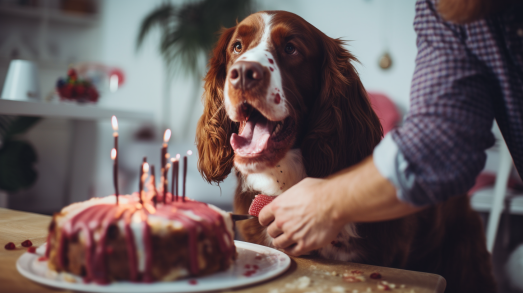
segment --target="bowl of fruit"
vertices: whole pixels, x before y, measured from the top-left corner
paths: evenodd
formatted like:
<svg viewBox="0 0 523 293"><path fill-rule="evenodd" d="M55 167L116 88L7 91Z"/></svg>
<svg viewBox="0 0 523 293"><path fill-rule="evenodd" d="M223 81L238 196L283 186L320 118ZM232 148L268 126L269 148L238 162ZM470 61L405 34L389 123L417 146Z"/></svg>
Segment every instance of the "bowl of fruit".
<svg viewBox="0 0 523 293"><path fill-rule="evenodd" d="M86 79L80 79L77 74L76 70L72 68L68 70L67 78L61 78L57 81L56 86L56 91L62 101L74 101L82 103L96 103L98 100L100 95L99 95L98 91L90 81Z"/></svg>

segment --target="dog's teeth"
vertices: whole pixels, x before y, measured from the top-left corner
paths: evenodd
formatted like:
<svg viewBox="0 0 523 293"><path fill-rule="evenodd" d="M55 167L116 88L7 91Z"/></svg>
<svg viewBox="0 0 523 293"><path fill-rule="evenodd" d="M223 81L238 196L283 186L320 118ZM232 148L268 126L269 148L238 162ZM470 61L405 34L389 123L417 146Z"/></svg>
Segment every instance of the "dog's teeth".
<svg viewBox="0 0 523 293"><path fill-rule="evenodd" d="M280 123L278 123L274 129L273 133L275 134L279 132L281 129L282 128Z"/></svg>

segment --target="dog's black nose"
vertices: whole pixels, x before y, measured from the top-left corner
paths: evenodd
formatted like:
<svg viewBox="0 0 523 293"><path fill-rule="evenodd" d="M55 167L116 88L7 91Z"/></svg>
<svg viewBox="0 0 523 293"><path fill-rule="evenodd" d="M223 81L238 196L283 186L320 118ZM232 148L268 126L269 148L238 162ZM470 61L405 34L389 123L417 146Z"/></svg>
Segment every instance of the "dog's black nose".
<svg viewBox="0 0 523 293"><path fill-rule="evenodd" d="M230 81L234 88L238 89L247 90L257 85L263 78L264 73L263 68L259 63L255 62L242 61L238 61L232 66L230 70L229 77Z"/></svg>

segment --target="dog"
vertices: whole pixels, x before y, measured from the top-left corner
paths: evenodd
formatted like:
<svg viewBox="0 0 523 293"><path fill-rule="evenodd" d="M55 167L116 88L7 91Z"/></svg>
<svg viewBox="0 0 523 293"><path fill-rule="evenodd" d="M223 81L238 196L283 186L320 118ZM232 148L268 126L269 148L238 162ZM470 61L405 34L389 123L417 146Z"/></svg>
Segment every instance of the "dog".
<svg viewBox="0 0 523 293"><path fill-rule="evenodd" d="M233 166L238 180L234 203L235 213L246 214L252 201L257 193L276 197L307 176L322 178L358 163L370 155L383 136L381 125L368 100L366 92L352 63L357 62L354 56L344 48L343 40L330 38L297 15L282 11L263 11L251 15L232 28L224 29L211 57L204 87L204 112L197 125L196 143L199 153L198 169L208 182L221 182L231 173ZM496 288L491 269L490 255L486 250L484 233L480 218L470 207L468 197L464 195L400 219L371 223L348 224L331 244L311 253L323 258L414 270L442 275L447 280L447 292L495 292ZM238 230L246 241L270 246L272 239L256 219L238 222Z"/></svg>

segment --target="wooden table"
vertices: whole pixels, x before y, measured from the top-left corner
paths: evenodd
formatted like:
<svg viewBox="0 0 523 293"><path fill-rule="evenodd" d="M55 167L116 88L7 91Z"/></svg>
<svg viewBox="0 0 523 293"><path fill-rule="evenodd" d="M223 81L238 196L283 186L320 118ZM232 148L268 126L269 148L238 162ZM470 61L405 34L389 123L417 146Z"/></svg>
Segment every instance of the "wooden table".
<svg viewBox="0 0 523 293"><path fill-rule="evenodd" d="M370 273L379 272L385 280L396 285L396 289L390 292L407 292L423 293L444 292L446 282L441 276L425 273L359 264L298 257L293 257L291 268L284 274L272 280L249 287L237 289L227 292L278 293L305 292L335 292L360 293L367 292L368 288L374 292L382 292L377 289L377 281L369 278ZM47 234L47 227L52 217L0 208L0 253L0 292L22 292L26 293L33 292L65 292L42 286L26 279L16 271L15 264L20 255L24 253L26 249L19 244L28 239L32 241L33 245L38 246L45 242ZM358 283L348 283L343 280L342 274L347 271L358 270L363 271L366 281ZM4 250L3 246L10 241L17 245L17 249L13 251ZM311 283L306 288L298 288L302 283L298 279L307 280L307 276ZM402 289L401 285L406 285Z"/></svg>

